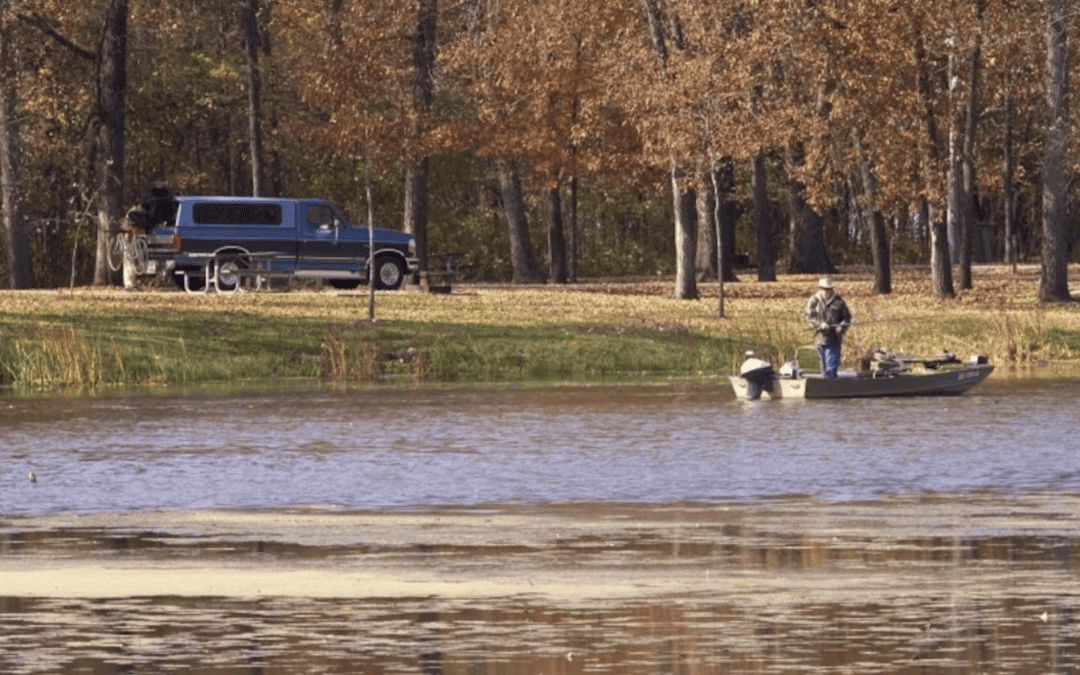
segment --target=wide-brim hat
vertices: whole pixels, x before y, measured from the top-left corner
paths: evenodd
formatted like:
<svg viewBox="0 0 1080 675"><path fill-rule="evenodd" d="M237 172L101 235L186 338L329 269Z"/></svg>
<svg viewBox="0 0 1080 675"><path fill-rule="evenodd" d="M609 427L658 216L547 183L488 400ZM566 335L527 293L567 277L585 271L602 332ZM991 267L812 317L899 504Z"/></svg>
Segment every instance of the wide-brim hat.
<svg viewBox="0 0 1080 675"><path fill-rule="evenodd" d="M830 289L835 288L835 283L831 277L822 277L818 283L819 288Z"/></svg>

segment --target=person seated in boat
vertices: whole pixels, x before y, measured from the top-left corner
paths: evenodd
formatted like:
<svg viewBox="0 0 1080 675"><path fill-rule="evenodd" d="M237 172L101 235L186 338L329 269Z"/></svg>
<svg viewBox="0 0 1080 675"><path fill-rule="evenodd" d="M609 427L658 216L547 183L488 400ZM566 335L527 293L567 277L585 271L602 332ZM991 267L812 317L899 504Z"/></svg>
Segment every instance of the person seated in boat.
<svg viewBox="0 0 1080 675"><path fill-rule="evenodd" d="M846 302L836 291L834 281L827 276L819 280L818 289L809 299L804 310L803 317L814 331L814 340L821 359L822 373L825 377L835 378L840 364L843 339L850 325L852 317Z"/></svg>

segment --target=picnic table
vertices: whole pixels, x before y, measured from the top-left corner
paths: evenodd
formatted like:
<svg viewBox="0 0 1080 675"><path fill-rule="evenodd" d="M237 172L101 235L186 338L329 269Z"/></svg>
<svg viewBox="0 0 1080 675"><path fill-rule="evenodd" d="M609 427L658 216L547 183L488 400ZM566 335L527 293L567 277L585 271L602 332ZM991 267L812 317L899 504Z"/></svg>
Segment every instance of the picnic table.
<svg viewBox="0 0 1080 675"><path fill-rule="evenodd" d="M218 293L228 294L242 291L242 284L238 282L234 285L227 282L223 283L221 270L219 268L220 257L213 253L190 253L188 257L200 260L201 264L200 271L196 272L181 271L177 273L183 276L183 288L186 293L208 293L212 290ZM228 275L241 278L256 278L255 290L261 290L264 282L269 286L269 280L277 278L292 279L295 273L290 270L272 270L269 265L279 254L271 252L255 252L242 255L249 266L229 270ZM203 281L200 288L192 288L191 280L192 276Z"/></svg>
<svg viewBox="0 0 1080 675"><path fill-rule="evenodd" d="M432 254L428 255L429 266L423 281L427 281L427 287L421 289L429 292L439 294L449 294L452 290L452 286L463 270L470 270L476 267L475 265L463 265L459 262L466 254L461 252L447 252L449 253ZM440 283L432 283L437 279Z"/></svg>

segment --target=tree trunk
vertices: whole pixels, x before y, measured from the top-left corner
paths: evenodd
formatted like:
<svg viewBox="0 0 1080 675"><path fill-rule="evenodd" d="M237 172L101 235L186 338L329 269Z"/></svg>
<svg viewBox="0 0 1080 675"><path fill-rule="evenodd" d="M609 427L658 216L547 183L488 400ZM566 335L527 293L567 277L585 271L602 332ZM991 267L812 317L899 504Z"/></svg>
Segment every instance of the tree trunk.
<svg viewBox="0 0 1080 675"><path fill-rule="evenodd" d="M695 299L699 297L696 284L695 253L697 216L696 205L696 191L684 182L681 186L677 173L673 170L671 176L675 218L676 270L675 286L672 297L676 299Z"/></svg>
<svg viewBox="0 0 1080 675"><path fill-rule="evenodd" d="M427 272L429 268L427 256L428 195L429 161L428 157L423 157L406 168L404 180L405 184L404 205L404 231L414 237L416 244L416 254L419 261L418 272Z"/></svg>
<svg viewBox="0 0 1080 675"><path fill-rule="evenodd" d="M710 173L710 178L713 195L713 226L715 230L715 245L714 250L717 284L717 317L726 319L725 308L725 284L731 266L730 259L726 254L726 243L722 225L725 196L730 187L726 186L722 187L721 174L727 174L728 179L731 175L725 170L730 168L730 162L725 162L724 168L714 168Z"/></svg>
<svg viewBox="0 0 1080 675"><path fill-rule="evenodd" d="M1016 201L1014 181L1015 177L1015 165L1013 143L1013 128L1014 122L1013 101L1011 96L1007 96L1005 102L1004 122L1003 175L1004 242L1004 261L1015 266L1018 261L1018 242Z"/></svg>
<svg viewBox="0 0 1080 675"><path fill-rule="evenodd" d="M434 73L437 42L438 9L437 0L419 0L416 35L414 39L413 56L414 75L412 83L413 91L413 104L418 112L427 113L431 111L434 99Z"/></svg>
<svg viewBox="0 0 1080 675"><path fill-rule="evenodd" d="M111 281L107 261L107 249L113 222L118 222L122 214L124 167L126 72L128 0L111 0L107 12L99 62L99 113L101 121L101 179L98 200L98 226L94 281L94 285L105 285Z"/></svg>
<svg viewBox="0 0 1080 675"><path fill-rule="evenodd" d="M507 219L511 251L511 261L513 269L513 284L534 284L543 282L543 277L536 259L529 232L521 186L512 161L499 159L497 163L497 170L500 190Z"/></svg>
<svg viewBox="0 0 1080 675"><path fill-rule="evenodd" d="M870 214L870 238L874 270L873 285L873 292L882 295L891 293L891 263L889 255L889 246L884 215L876 207L872 207Z"/></svg>
<svg viewBox="0 0 1080 675"><path fill-rule="evenodd" d="M758 281L776 281L776 275L775 254L772 242L772 229L769 211L765 159L763 153L759 153L753 157L753 212L757 244L758 270Z"/></svg>
<svg viewBox="0 0 1080 675"><path fill-rule="evenodd" d="M928 225L930 236L931 277L934 296L939 299L947 299L955 296L952 280L948 235L948 221L941 219L938 213L932 213L927 197L921 196L919 206L920 218ZM918 68L917 85L919 101L923 110L922 122L926 132L926 140L929 146L931 161L941 161L947 153L943 150L936 117L932 103L933 64L927 53L919 28L916 32L914 55Z"/></svg>
<svg viewBox="0 0 1080 675"><path fill-rule="evenodd" d="M716 216L718 211L716 200L714 171L710 171L700 190L697 191L697 202L696 209L698 216L698 223L695 256L695 268L699 279L707 279L716 278L718 261L717 232Z"/></svg>
<svg viewBox="0 0 1080 675"><path fill-rule="evenodd" d="M885 219L878 205L879 189L877 179L863 150L861 139L857 143L864 194L868 197L869 204L870 238L874 270L873 291L877 294L891 294L891 264Z"/></svg>
<svg viewBox="0 0 1080 675"><path fill-rule="evenodd" d="M831 263L825 243L825 223L822 217L807 205L801 194L790 192L789 197L790 214L789 263L788 273L801 274L826 274L836 272L836 267Z"/></svg>
<svg viewBox="0 0 1080 675"><path fill-rule="evenodd" d="M413 48L414 76L412 82L413 106L421 118L431 112L434 99L434 74L438 16L437 0L420 0L417 15L417 26ZM428 179L429 163L427 157L422 157L407 167L404 218L404 230L415 238L420 272L427 272ZM414 131L418 136L424 130L419 126Z"/></svg>
<svg viewBox="0 0 1080 675"><path fill-rule="evenodd" d="M570 283L577 283L578 277L579 238L578 215L578 178L572 178L569 185L570 197L567 207L566 221L570 228L569 265L568 274Z"/></svg>
<svg viewBox="0 0 1080 675"><path fill-rule="evenodd" d="M826 249L824 235L824 222L820 215L810 208L804 197L805 185L794 179L789 179L788 188L789 205L788 272L796 274L813 273L828 274L836 271L830 260ZM802 144L789 148L788 153L789 174L805 161Z"/></svg>
<svg viewBox="0 0 1080 675"><path fill-rule="evenodd" d="M1068 202L1070 121L1068 100L1069 92L1069 62L1067 30L1070 19L1068 15L1072 4L1069 0L1048 0L1047 46L1048 74L1047 88L1049 120L1042 170L1043 185L1043 226L1042 265L1038 299L1043 302L1070 301L1067 271L1069 247L1069 229Z"/></svg>
<svg viewBox="0 0 1080 675"><path fill-rule="evenodd" d="M966 238L964 217L965 209L965 197L963 187L963 121L961 95L961 69L960 48L958 44L954 44L948 56L948 136L947 209L948 239L950 258L953 263L961 262L961 249ZM954 26L950 39L955 43L959 43L960 38Z"/></svg>
<svg viewBox="0 0 1080 675"><path fill-rule="evenodd" d="M976 198L974 157L975 149L975 137L978 120L978 81L980 76L981 54L981 47L977 42L971 53L967 107L963 139L963 148L960 166L961 170L961 237L958 243L959 261L959 286L961 290L969 290L973 287L972 270L973 239L976 227L976 215L975 202Z"/></svg>
<svg viewBox="0 0 1080 675"><path fill-rule="evenodd" d="M676 279L672 297L679 299L690 299L698 297L696 282L695 259L696 195L694 190L680 188L678 177L685 170L674 164L671 174L674 209L676 259ZM663 78L667 79L667 38L657 0L643 0L653 51L657 59L659 72Z"/></svg>
<svg viewBox="0 0 1080 675"><path fill-rule="evenodd" d="M548 239L550 259L550 278L554 283L563 284L567 283L565 240L563 228L562 202L559 187L555 186L549 191L547 200L548 212Z"/></svg>
<svg viewBox="0 0 1080 675"><path fill-rule="evenodd" d="M719 269L723 267L723 281L736 283L738 279L734 272L735 204L729 198L732 188L732 176L734 168L729 158L724 158L719 166L710 171L698 196L698 231L696 253L697 261L696 265L699 278L717 278Z"/></svg>
<svg viewBox="0 0 1080 675"><path fill-rule="evenodd" d="M947 299L955 297L955 293L952 280L952 273L947 234L947 223L936 214L931 213L927 199L923 196L920 200L920 217L930 224L931 258L931 273L934 296L939 299Z"/></svg>
<svg viewBox="0 0 1080 675"><path fill-rule="evenodd" d="M721 160L720 167L713 172L713 180L716 194L717 244L723 262L718 262L718 266L722 267L722 277L724 282L739 282L734 270L736 222L736 204L729 198L734 188L734 164L730 157L726 157Z"/></svg>
<svg viewBox="0 0 1080 675"><path fill-rule="evenodd" d="M261 74L259 62L260 34L257 11L257 0L246 0L241 9L241 25L248 67L248 108L250 160L252 176L252 196L266 196L267 189L263 142L261 92Z"/></svg>
<svg viewBox="0 0 1080 675"><path fill-rule="evenodd" d="M371 182L371 165L369 158L365 158L364 175L365 198L367 210L366 224L368 229L368 256L366 264L368 272L368 321L374 323L376 319L375 312L375 282L374 277L375 263L374 212Z"/></svg>
<svg viewBox="0 0 1080 675"><path fill-rule="evenodd" d="M666 37L664 33L663 27L656 0L643 0L647 19L650 31L650 36L661 74L666 73L666 64L667 54Z"/></svg>
<svg viewBox="0 0 1080 675"><path fill-rule="evenodd" d="M954 124L949 131L948 149L947 194L947 239L951 261L959 261L959 254L960 242L964 239L963 226L963 191L961 154L961 136Z"/></svg>
<svg viewBox="0 0 1080 675"><path fill-rule="evenodd" d="M4 283L11 288L24 288L30 286L29 252L28 235L22 209L23 199L20 135L16 101L16 63L15 48L12 40L11 27L14 17L9 14L8 0L0 0L0 230L3 236Z"/></svg>

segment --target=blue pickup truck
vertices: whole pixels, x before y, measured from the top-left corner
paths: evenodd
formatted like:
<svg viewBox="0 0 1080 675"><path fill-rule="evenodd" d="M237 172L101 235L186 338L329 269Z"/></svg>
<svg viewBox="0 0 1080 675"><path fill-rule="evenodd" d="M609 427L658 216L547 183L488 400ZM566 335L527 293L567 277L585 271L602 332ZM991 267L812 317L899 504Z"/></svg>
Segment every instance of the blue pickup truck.
<svg viewBox="0 0 1080 675"><path fill-rule="evenodd" d="M168 269L181 289L198 290L211 281L220 291L231 291L239 287L244 276L290 276L325 280L336 288L355 288L368 279L369 229L351 224L334 203L316 199L247 198L230 197L178 197L176 201L175 219L155 227L148 233L149 257L156 262L155 269ZM373 275L376 288L393 290L400 287L407 275L416 271L415 241L412 236L398 231L375 228L373 233L375 250Z"/></svg>

